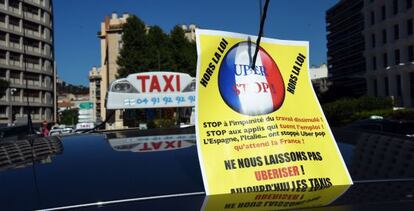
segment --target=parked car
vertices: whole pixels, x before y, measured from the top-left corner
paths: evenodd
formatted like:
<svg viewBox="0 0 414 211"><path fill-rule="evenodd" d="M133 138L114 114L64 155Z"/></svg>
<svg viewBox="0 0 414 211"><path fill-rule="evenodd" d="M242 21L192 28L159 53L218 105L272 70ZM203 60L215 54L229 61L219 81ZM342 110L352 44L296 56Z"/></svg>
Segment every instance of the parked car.
<svg viewBox="0 0 414 211"><path fill-rule="evenodd" d="M359 120L352 123L346 126L345 128L361 131L378 132L383 133L387 133L409 137L414 138L414 121L402 121L394 120L379 118L372 118L374 119L369 119Z"/></svg>
<svg viewBox="0 0 414 211"><path fill-rule="evenodd" d="M65 128L59 128L51 129L49 132L49 136L60 135L70 134L74 132L73 128L67 127Z"/></svg>

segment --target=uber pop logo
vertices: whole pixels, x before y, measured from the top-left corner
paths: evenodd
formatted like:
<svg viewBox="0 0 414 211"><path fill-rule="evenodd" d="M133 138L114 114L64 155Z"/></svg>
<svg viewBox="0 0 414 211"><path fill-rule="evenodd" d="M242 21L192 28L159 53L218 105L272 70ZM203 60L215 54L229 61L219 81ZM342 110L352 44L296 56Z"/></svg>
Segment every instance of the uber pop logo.
<svg viewBox="0 0 414 211"><path fill-rule="evenodd" d="M239 113L252 116L267 114L275 111L280 108L283 102L285 95L283 79L281 75L280 71L275 62L265 50L260 47L258 52L255 69L251 69L252 60L256 46L253 42L240 42L231 48L225 56L219 70L219 90L224 101L234 110Z"/></svg>

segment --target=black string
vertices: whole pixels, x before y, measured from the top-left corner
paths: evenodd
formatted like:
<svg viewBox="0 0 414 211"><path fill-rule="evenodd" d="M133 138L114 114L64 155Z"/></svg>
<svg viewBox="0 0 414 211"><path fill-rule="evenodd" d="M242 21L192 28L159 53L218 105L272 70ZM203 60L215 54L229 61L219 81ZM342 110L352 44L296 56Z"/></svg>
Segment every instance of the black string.
<svg viewBox="0 0 414 211"><path fill-rule="evenodd" d="M268 7L270 0L266 0L263 11L261 18L260 25L259 34L257 38L256 45L256 47L255 52L253 57L253 61L250 68L254 70L255 68L257 56L260 44L261 38L263 35L263 30L266 17Z"/></svg>

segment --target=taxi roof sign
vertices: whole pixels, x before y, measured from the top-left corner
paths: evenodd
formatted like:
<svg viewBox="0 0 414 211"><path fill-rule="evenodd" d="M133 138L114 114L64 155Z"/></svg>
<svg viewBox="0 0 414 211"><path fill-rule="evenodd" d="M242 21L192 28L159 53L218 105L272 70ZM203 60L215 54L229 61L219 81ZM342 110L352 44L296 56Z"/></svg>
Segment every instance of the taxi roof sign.
<svg viewBox="0 0 414 211"><path fill-rule="evenodd" d="M188 74L175 72L146 72L142 73L138 73L129 75L125 78L118 79L112 83L108 92L107 103L106 105L107 109L126 109L149 108L183 107L190 107L195 106L195 79Z"/></svg>

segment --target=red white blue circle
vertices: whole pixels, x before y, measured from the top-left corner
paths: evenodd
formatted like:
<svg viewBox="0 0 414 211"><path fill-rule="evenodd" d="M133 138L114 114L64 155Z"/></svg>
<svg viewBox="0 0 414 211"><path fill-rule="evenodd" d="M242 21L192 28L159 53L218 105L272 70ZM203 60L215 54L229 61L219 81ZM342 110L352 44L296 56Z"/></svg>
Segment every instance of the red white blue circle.
<svg viewBox="0 0 414 211"><path fill-rule="evenodd" d="M227 105L237 112L245 115L254 116L272 113L281 107L285 96L284 83L279 69L277 65L270 55L261 47L259 47L255 68L251 68L251 66L256 45L251 42L240 42L232 47L225 56L219 70L218 82L220 94Z"/></svg>

